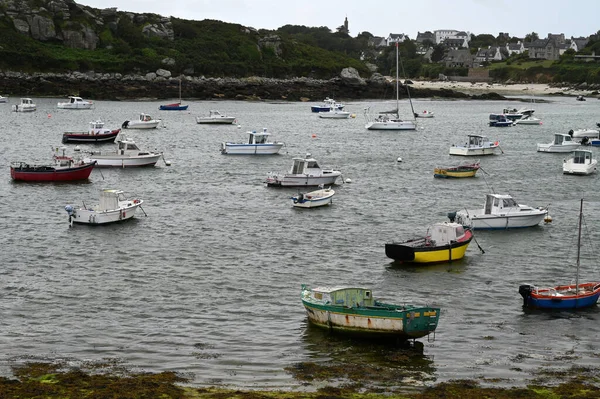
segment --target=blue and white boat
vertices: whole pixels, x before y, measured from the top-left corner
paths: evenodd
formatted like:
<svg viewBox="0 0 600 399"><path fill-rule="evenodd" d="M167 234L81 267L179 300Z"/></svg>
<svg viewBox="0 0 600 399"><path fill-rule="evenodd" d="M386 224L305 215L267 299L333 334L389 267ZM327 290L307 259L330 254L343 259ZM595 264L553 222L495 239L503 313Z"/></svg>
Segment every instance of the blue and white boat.
<svg viewBox="0 0 600 399"><path fill-rule="evenodd" d="M311 106L311 111L316 113L321 112L328 112L333 109L340 110L344 109L344 104L338 103L333 99L331 99L327 97L324 101L324 104L313 106Z"/></svg>
<svg viewBox="0 0 600 399"><path fill-rule="evenodd" d="M530 284L524 284L519 287L519 293L523 297L524 307L528 307L544 309L578 309L592 306L596 304L600 296L600 281L579 283L580 256L581 240L582 214L583 198L581 201L579 218L578 245L576 265L576 274L575 283L545 288L539 288Z"/></svg>
<svg viewBox="0 0 600 399"><path fill-rule="evenodd" d="M235 143L225 142L221 143L221 154L247 155L266 155L277 154L284 145L284 142L274 142L269 140L270 133L267 132L267 128L263 128L263 132L249 131L248 133L249 137L247 143Z"/></svg>
<svg viewBox="0 0 600 399"><path fill-rule="evenodd" d="M514 121L508 118L507 117L506 115L502 114L490 114L489 119L489 126L496 127L505 127L514 126Z"/></svg>
<svg viewBox="0 0 600 399"><path fill-rule="evenodd" d="M299 208L313 208L328 205L332 203L332 198L336 192L330 188L321 188L321 189L305 193L299 193L295 196L291 197L292 203L293 206Z"/></svg>

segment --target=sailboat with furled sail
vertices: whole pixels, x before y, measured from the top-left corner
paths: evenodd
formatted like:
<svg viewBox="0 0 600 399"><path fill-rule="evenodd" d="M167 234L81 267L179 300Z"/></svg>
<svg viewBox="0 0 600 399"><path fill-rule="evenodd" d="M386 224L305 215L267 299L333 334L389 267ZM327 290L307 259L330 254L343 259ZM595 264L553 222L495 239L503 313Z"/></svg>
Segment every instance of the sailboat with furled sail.
<svg viewBox="0 0 600 399"><path fill-rule="evenodd" d="M398 66L399 62L398 47L398 42L396 42L396 107L395 114L386 114L380 113L377 117L372 117L369 113L369 108L365 108L365 117L367 122L365 128L369 130L416 130L416 120L404 120L399 117L399 87ZM408 87L407 88L408 96L412 111L411 115L415 115Z"/></svg>

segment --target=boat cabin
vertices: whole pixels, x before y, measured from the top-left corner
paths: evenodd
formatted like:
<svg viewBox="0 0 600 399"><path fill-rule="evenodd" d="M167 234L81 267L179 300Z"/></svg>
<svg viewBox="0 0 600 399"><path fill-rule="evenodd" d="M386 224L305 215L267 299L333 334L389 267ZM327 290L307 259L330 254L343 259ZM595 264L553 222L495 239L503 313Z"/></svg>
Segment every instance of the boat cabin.
<svg viewBox="0 0 600 399"><path fill-rule="evenodd" d="M319 287L311 290L310 292L310 296L312 300L326 304L348 307L367 307L375 305L375 300L373 299L371 290L362 288L350 287Z"/></svg>
<svg viewBox="0 0 600 399"><path fill-rule="evenodd" d="M21 105L32 105L34 104L32 99L30 98L21 98Z"/></svg>
<svg viewBox="0 0 600 399"><path fill-rule="evenodd" d="M493 126L499 123L512 123L514 119L509 118L508 115L502 114L490 114L489 118L489 122L491 126Z"/></svg>
<svg viewBox="0 0 600 399"><path fill-rule="evenodd" d="M79 103L84 103L84 101L81 97L69 96L70 101L68 101L72 104Z"/></svg>
<svg viewBox="0 0 600 399"><path fill-rule="evenodd" d="M118 140L118 152L122 155L126 153L127 152L133 152L131 151L139 152L140 150L139 148L132 139L124 138L120 140Z"/></svg>
<svg viewBox="0 0 600 399"><path fill-rule="evenodd" d="M500 214L511 208L519 208L519 204L509 195L491 194L487 194L484 209L484 214Z"/></svg>
<svg viewBox="0 0 600 399"><path fill-rule="evenodd" d="M297 175L302 174L308 174L312 175L316 174L320 174L321 168L318 164L316 160L312 158L309 158L311 154L307 154L306 158L293 158L293 164L289 174Z"/></svg>
<svg viewBox="0 0 600 399"><path fill-rule="evenodd" d="M554 135L554 140L553 144L557 145L561 145L565 142L573 142L572 138L571 136L567 134L562 134L558 133Z"/></svg>
<svg viewBox="0 0 600 399"><path fill-rule="evenodd" d="M119 209L119 201L125 201L126 199L123 192L124 191L112 189L106 189L101 191L100 196L100 201L98 211L112 210Z"/></svg>
<svg viewBox="0 0 600 399"><path fill-rule="evenodd" d="M248 144L266 144L270 133L267 133L267 128L263 128L262 132L258 133L255 131L249 132L249 139Z"/></svg>
<svg viewBox="0 0 600 399"><path fill-rule="evenodd" d="M147 114L141 113L139 119L140 121L144 122L148 122L152 120L152 118L151 116Z"/></svg>
<svg viewBox="0 0 600 399"><path fill-rule="evenodd" d="M468 135L468 140L466 146L469 147L484 147L486 143L490 142L488 141L490 140L486 137L478 135Z"/></svg>
<svg viewBox="0 0 600 399"><path fill-rule="evenodd" d="M592 160L592 152L587 150L577 150L572 153L572 159L574 164L591 164Z"/></svg>
<svg viewBox="0 0 600 399"><path fill-rule="evenodd" d="M442 223L437 223L431 226L429 230L428 238L432 245L442 245L445 243L449 243L457 240L465 235L465 230L463 225L458 223L444 222L440 222Z"/></svg>

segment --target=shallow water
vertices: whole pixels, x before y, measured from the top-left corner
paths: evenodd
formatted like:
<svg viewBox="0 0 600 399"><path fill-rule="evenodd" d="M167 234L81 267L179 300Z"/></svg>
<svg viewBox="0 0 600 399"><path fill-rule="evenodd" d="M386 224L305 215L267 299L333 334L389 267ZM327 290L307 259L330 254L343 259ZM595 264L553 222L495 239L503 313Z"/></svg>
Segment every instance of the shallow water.
<svg viewBox="0 0 600 399"><path fill-rule="evenodd" d="M9 104L0 104L3 144L0 150L0 162L6 169L0 180L0 207L3 217L0 281L0 374L9 375L12 363L34 359L66 359L74 363L111 358L144 371L176 370L190 376L195 385L294 388L301 386L284 368L306 361L325 364L332 360L383 365L417 373L421 380L438 382L458 378L487 378L523 385L537 369L598 364L600 311L597 307L575 313L524 312L517 287L523 282L551 285L574 280L579 199L584 198L585 225L581 280L600 280L595 242L599 241L598 176L562 176L562 154L536 153L536 143L551 141L553 133L596 126L600 101L577 102L572 98L552 98L549 103L533 104L542 126L487 127L488 113L502 111L507 101L414 101L415 111L432 110L436 118L419 120L418 132L366 132L362 112L367 105L383 110L393 108L393 104L354 102L345 107L357 117L349 120L318 119L307 103L191 102L187 112L158 111L158 102L96 102L93 111L56 110L57 99L36 99L38 111L32 114L11 113ZM423 339L423 354L408 362L390 360L391 347L356 342L308 328L299 293L302 282L311 285L352 284L372 287L374 296L392 303L428 303L443 308L434 342ZM89 122L101 117L110 129L138 116L142 111L164 120L159 129L126 131L142 148L163 150L170 167L160 161L154 169L94 169L89 182L73 184L28 184L11 182L9 168L10 161L48 161L64 130L86 130ZM511 193L519 202L534 206L549 205L553 223L521 231L479 232L475 236L484 253L473 243L462 261L425 267L400 266L385 258L384 243L424 234L428 224L446 219L447 211L482 206L486 192ZM336 185L333 206L308 210L294 209L287 198L297 190L264 187L267 172L288 170L292 157L310 152L322 164L339 168L350 183ZM127 223L105 226L68 226L64 205L96 202L101 188L118 188L145 201L143 213ZM433 178L433 167L463 161L447 154L450 144L463 142L469 133L483 134L500 141L503 154L481 158L483 168L474 179L446 180ZM221 156L219 146L222 141L245 141L245 131L265 128L286 145L279 156ZM207 114L211 108L237 117L240 126L198 126L194 116Z"/></svg>

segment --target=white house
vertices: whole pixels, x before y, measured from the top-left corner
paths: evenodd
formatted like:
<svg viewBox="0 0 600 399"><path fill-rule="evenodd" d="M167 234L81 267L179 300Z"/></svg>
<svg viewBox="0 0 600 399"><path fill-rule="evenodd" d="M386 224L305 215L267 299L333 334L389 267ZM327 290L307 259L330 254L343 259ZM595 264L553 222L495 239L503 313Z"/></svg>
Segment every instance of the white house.
<svg viewBox="0 0 600 399"><path fill-rule="evenodd" d="M448 39L464 39L468 43L470 40L470 35L468 32L455 30L436 30L433 32L435 40L435 44L439 44Z"/></svg>
<svg viewBox="0 0 600 399"><path fill-rule="evenodd" d="M392 43L396 43L396 42L400 43L407 39L409 37L402 33L403 34L394 34L390 33L386 40L387 47L388 46Z"/></svg>
<svg viewBox="0 0 600 399"><path fill-rule="evenodd" d="M577 52L581 51L587 44L589 42L588 38L581 37L577 38L571 37L571 41L570 48Z"/></svg>
<svg viewBox="0 0 600 399"><path fill-rule="evenodd" d="M506 49L508 53L509 57L510 56L514 54L523 54L525 50L524 44L520 41L516 42L518 43L507 43L506 45Z"/></svg>

